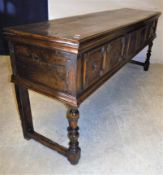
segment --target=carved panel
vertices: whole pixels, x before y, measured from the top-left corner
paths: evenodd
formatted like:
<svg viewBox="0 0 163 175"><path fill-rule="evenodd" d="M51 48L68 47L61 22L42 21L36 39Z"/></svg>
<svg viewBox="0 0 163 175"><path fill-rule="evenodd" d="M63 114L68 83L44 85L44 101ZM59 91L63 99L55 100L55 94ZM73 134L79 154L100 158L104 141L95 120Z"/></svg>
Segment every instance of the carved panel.
<svg viewBox="0 0 163 175"><path fill-rule="evenodd" d="M139 28L124 35L118 38L108 42L108 43L103 45L84 54L84 62L83 75L84 73L83 79L84 89L91 85L93 82L98 81L99 78L103 75L108 73L118 66L123 65L126 61L131 59L142 49L146 46L150 39L154 37L155 33L156 25L156 23L157 22L153 21L149 24L145 24Z"/></svg>
<svg viewBox="0 0 163 175"><path fill-rule="evenodd" d="M154 38L156 29L157 21L152 21L151 23L143 27L138 29L133 32L130 32L128 35L129 41L128 39L128 44L125 56L130 59L132 57L146 45L148 41Z"/></svg>
<svg viewBox="0 0 163 175"><path fill-rule="evenodd" d="M123 56L125 48L125 41L124 37L119 37L121 38L116 39L101 47L95 49L84 54L84 65L83 74L84 72L83 80L84 88L88 87L90 85L94 82L98 80L100 77L108 72L113 68L117 66L122 63L123 59Z"/></svg>
<svg viewBox="0 0 163 175"><path fill-rule="evenodd" d="M66 56L69 57L65 54L63 58L63 53L58 52L56 51L52 51L49 49L42 48L36 47L32 47L25 45L16 45L15 48L15 52L16 62L17 72L19 76L25 79L47 86L56 90L59 90L64 92L68 92L72 94L75 90L74 79L72 80L73 75L71 74L74 74L72 63Z"/></svg>
<svg viewBox="0 0 163 175"><path fill-rule="evenodd" d="M144 27L140 29L136 32L137 41L136 44L136 51L141 49L145 44L147 41L147 29L148 28Z"/></svg>
<svg viewBox="0 0 163 175"><path fill-rule="evenodd" d="M103 74L102 70L103 56L103 49L105 48L101 47L96 49L95 49L85 54L84 55L84 78L83 76L84 83L84 87L86 87L95 81Z"/></svg>
<svg viewBox="0 0 163 175"><path fill-rule="evenodd" d="M155 21L151 22L148 26L148 39L152 39L155 35L157 23L157 21Z"/></svg>
<svg viewBox="0 0 163 175"><path fill-rule="evenodd" d="M137 48L137 43L136 45L137 39L137 34L134 30L134 32L131 32L128 37L129 38L128 43L127 54L127 58L131 58L136 52Z"/></svg>
<svg viewBox="0 0 163 175"><path fill-rule="evenodd" d="M125 38L123 37L121 37L117 39L110 42L107 47L106 52L106 64L105 66L107 71L109 71L110 68L114 68L115 67L123 61L123 57L125 49Z"/></svg>

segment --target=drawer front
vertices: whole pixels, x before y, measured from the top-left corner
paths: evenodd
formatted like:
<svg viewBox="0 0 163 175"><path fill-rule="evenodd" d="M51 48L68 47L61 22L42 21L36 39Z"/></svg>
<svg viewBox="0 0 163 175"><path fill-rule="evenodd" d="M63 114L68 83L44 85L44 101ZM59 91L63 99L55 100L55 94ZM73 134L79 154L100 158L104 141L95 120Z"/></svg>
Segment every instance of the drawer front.
<svg viewBox="0 0 163 175"><path fill-rule="evenodd" d="M126 62L130 60L142 49L148 44L150 40L154 38L156 29L156 22L158 21L153 21L139 28L134 31L129 32L118 38L113 40L109 41L103 45L88 52L83 54L83 64L82 68L83 67L81 75L84 75L82 81L83 89L85 89L93 84L103 77L104 75L108 74L118 68L125 64Z"/></svg>
<svg viewBox="0 0 163 175"><path fill-rule="evenodd" d="M96 49L84 54L84 72L83 70L84 76L84 87L86 87L93 83L95 81L99 79L102 74L102 70L103 56L103 49L105 48L101 47L97 49Z"/></svg>
<svg viewBox="0 0 163 175"><path fill-rule="evenodd" d="M147 26L147 38L148 40L154 37L156 32L157 22L157 20L156 20L152 22Z"/></svg>
<svg viewBox="0 0 163 175"><path fill-rule="evenodd" d="M105 69L104 67L105 71L106 72L110 70L110 68L113 68L117 66L122 62L123 62L123 57L125 46L125 38L123 37L121 37L112 41L108 44L105 53L106 51L106 60L107 60L105 64L104 62Z"/></svg>
<svg viewBox="0 0 163 175"><path fill-rule="evenodd" d="M132 57L146 45L148 41L154 38L155 36L157 21L153 21L151 22L145 26L141 28L136 30L136 31L131 32L126 36L128 39L128 44L127 44L128 46L126 50L126 57L130 59Z"/></svg>
<svg viewBox="0 0 163 175"><path fill-rule="evenodd" d="M135 55L136 52L138 47L137 44L137 38L138 34L137 36L137 31L135 31L130 33L129 33L127 37L128 39L128 47L126 51L126 57L130 59L133 55Z"/></svg>
<svg viewBox="0 0 163 175"><path fill-rule="evenodd" d="M60 91L68 93L73 94L73 91L75 91L75 86L74 82L75 77L74 68L72 62L69 58L73 57L72 56L65 53L61 53L54 50L25 45L22 45L16 44L14 48L15 49L15 53L16 65L17 73L21 78L29 80L35 83L39 83L50 88Z"/></svg>
<svg viewBox="0 0 163 175"><path fill-rule="evenodd" d="M136 36L136 40L137 38L136 43L136 50L135 48L136 51L143 47L147 41L148 40L147 35L148 28L146 27L144 27L142 28L135 32L137 33L135 34Z"/></svg>
<svg viewBox="0 0 163 175"><path fill-rule="evenodd" d="M103 46L84 54L84 67L83 73L84 75L83 80L84 88L88 87L90 85L99 79L106 73L108 72L115 67L116 67L123 62L123 55L124 51L125 41L124 37L122 37L117 39L116 39Z"/></svg>

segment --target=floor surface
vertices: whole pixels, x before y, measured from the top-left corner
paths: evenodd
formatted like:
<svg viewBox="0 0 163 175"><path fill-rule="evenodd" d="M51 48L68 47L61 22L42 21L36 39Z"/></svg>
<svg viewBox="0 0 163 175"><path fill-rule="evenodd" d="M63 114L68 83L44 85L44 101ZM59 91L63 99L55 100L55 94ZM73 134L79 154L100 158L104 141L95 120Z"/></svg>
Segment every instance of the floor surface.
<svg viewBox="0 0 163 175"><path fill-rule="evenodd" d="M27 141L22 137L21 127L14 93L13 84L9 82L11 73L9 57L0 57L0 174L23 175L27 174L34 175L46 174L57 175L163 175L163 65L156 64L152 64L149 72L144 72L141 67L134 65L128 64L115 75L83 103L80 108L80 118L79 122L80 132L80 146L82 150L82 156L78 165L73 167L66 159L57 153L41 145L33 140ZM30 96L35 129L46 136L66 146L68 142L66 129L68 125L65 115L66 111L66 107L60 103L52 99L30 91Z"/></svg>

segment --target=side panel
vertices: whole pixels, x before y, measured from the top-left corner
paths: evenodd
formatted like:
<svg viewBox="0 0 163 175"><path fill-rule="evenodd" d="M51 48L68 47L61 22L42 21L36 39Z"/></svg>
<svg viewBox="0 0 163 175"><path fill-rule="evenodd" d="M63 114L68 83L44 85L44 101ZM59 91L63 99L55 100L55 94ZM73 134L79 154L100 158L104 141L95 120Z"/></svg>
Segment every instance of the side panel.
<svg viewBox="0 0 163 175"><path fill-rule="evenodd" d="M76 56L77 55L68 53L50 49L27 45L23 44L15 43L14 46L15 61L17 73L17 75L21 78L37 84L41 84L43 86L53 89L53 90L72 95L75 95L76 86L75 83L75 60Z"/></svg>

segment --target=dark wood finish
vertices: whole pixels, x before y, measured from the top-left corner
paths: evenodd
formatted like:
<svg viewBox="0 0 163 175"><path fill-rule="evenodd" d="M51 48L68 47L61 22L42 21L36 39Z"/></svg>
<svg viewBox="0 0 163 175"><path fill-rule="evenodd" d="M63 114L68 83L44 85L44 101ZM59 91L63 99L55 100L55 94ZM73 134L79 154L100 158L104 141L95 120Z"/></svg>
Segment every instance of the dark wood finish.
<svg viewBox="0 0 163 175"><path fill-rule="evenodd" d="M30 131L28 134L29 137L34 139L35 140L48 147L49 148L50 148L56 151L64 156L68 157L67 156L68 149L63 146L62 146L55 142L49 139L38 133L34 131L34 132L31 133Z"/></svg>
<svg viewBox="0 0 163 175"><path fill-rule="evenodd" d="M142 66L144 66L144 64L145 63L141 62L135 60L131 60L130 63Z"/></svg>
<svg viewBox="0 0 163 175"><path fill-rule="evenodd" d="M161 13L157 12L128 9L120 9L118 10L108 11L49 21L47 22L14 27L5 29L4 34L9 41L10 51L13 73L12 80L16 85L17 99L22 122L23 130L26 137L34 139L66 156L72 164L77 164L80 157L80 150L78 140L79 135L77 123L79 116L78 108L83 101L128 62L135 63L144 66L144 70L148 70L149 66L152 46L153 41L156 37L156 30L158 19ZM27 89L31 89L52 97L68 105L69 110L67 116L69 123L68 132L68 136L70 140L69 148L65 148L37 133L33 130L31 113ZM131 59L148 45L149 46L147 57L145 63L136 62Z"/></svg>
<svg viewBox="0 0 163 175"><path fill-rule="evenodd" d="M147 71L148 71L150 64L150 60L152 49L153 43L152 41L149 45L149 46L147 54L147 58L144 64L144 70Z"/></svg>
<svg viewBox="0 0 163 175"><path fill-rule="evenodd" d="M140 62L135 60L131 60L130 63L142 66L144 67L144 71L148 71L150 64L150 59L152 50L153 42L151 41L148 47L147 56L146 60L143 64L143 62Z"/></svg>
<svg viewBox="0 0 163 175"><path fill-rule="evenodd" d="M24 138L29 139L31 138L29 136L28 133L32 133L34 132L32 118L31 110L30 105L28 90L25 88L18 85L15 85L16 98L17 98L19 113L20 111L20 116L22 127Z"/></svg>
<svg viewBox="0 0 163 175"><path fill-rule="evenodd" d="M79 134L78 129L79 131L79 127L77 125L79 117L79 113L78 109L71 109L68 111L67 118L69 123L69 127L67 128L68 132L68 136L70 140L69 144L68 155L67 153L68 159L72 164L77 164L80 158L80 152L81 152L78 141Z"/></svg>
<svg viewBox="0 0 163 175"><path fill-rule="evenodd" d="M48 86L48 87L57 91L59 90L60 91L74 95L75 91L74 87L75 85L73 80L72 79L73 70L72 68L73 64L73 60L70 59L76 59L75 55L71 54L72 53L53 52L51 50L42 48L41 51L39 47L30 46L28 45L16 44L15 47L15 57L17 64L17 71L19 76L32 82L36 82L36 83Z"/></svg>

